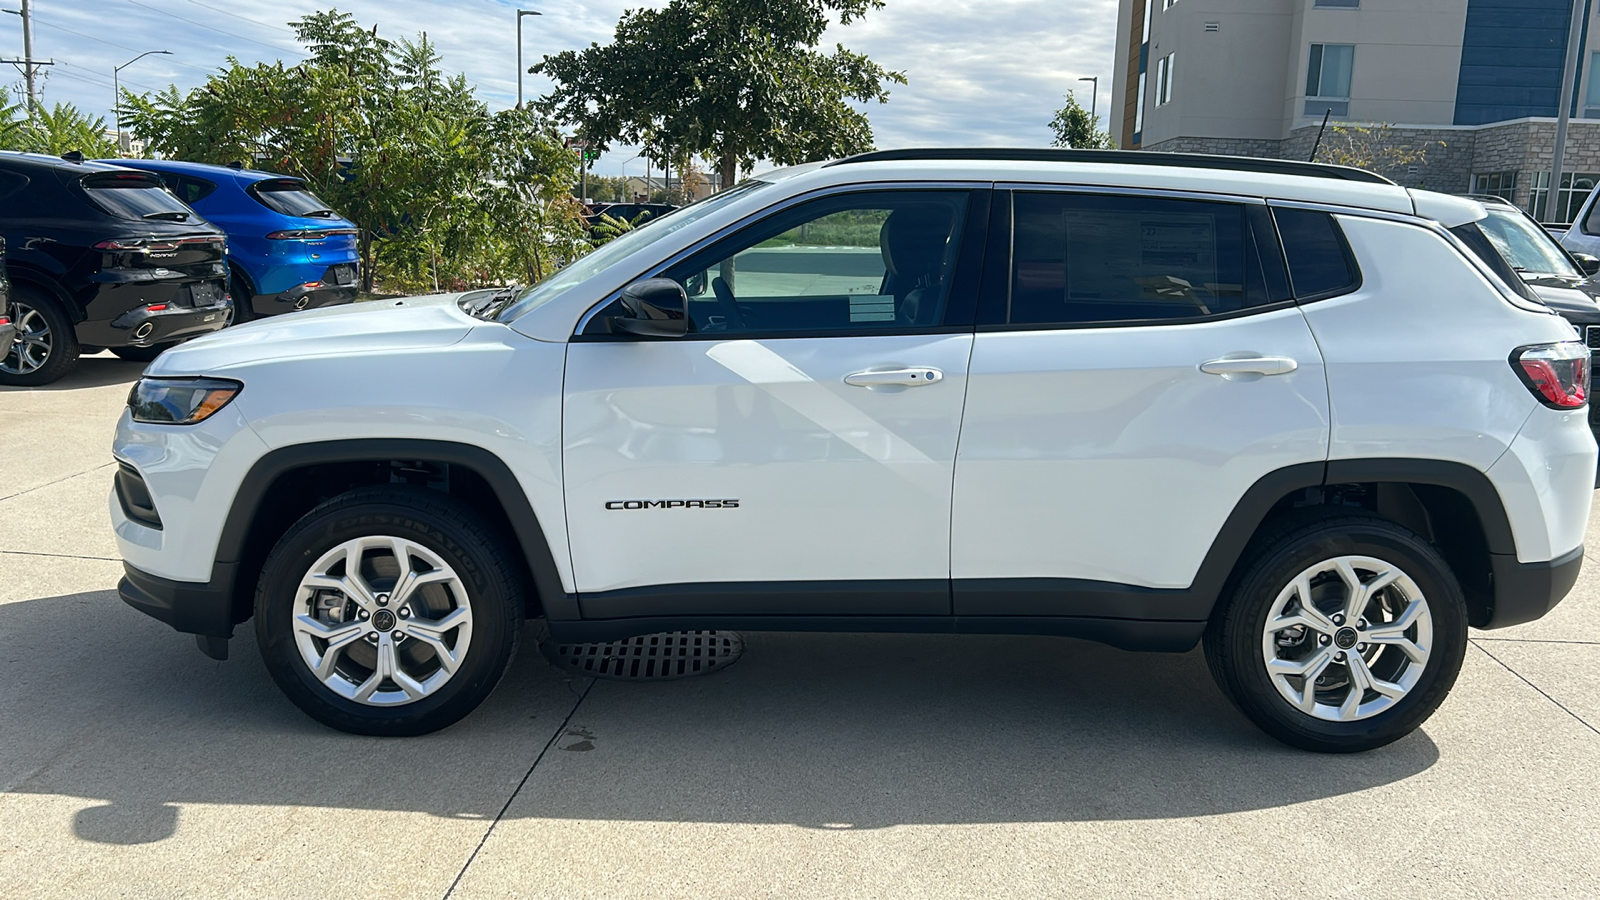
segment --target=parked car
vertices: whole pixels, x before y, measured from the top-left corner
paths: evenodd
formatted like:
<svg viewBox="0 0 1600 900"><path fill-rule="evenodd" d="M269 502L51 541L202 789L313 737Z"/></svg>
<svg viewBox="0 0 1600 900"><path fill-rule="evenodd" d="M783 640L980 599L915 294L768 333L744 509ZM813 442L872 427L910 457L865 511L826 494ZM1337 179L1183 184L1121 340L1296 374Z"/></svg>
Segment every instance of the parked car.
<svg viewBox="0 0 1600 900"><path fill-rule="evenodd" d="M1575 217L1571 225L1560 229L1561 233L1557 237L1560 244L1570 252L1586 254L1600 258L1600 208L1597 208L1596 199L1600 192L1600 188L1592 190Z"/></svg>
<svg viewBox="0 0 1600 900"><path fill-rule="evenodd" d="M0 229L7 241L6 269L11 281L10 318L26 338L12 343L0 364L0 384L37 385L56 381L75 366L81 353L107 348L126 358L147 361L178 340L221 329L231 317L232 304L227 291L226 238L165 189L160 180L147 173L82 160L0 151Z"/></svg>
<svg viewBox="0 0 1600 900"><path fill-rule="evenodd" d="M357 295L360 276L357 227L315 196L301 179L241 168L178 161L138 159L115 161L119 164L157 174L184 203L229 235L231 287L238 320L352 302Z"/></svg>
<svg viewBox="0 0 1600 900"><path fill-rule="evenodd" d="M1591 276L1600 268L1600 259L1574 254L1563 247L1530 216L1510 202L1498 197L1473 195L1469 198L1482 205L1482 213L1464 206L1462 212L1444 223L1510 284L1526 292L1526 296L1544 303L1572 324L1593 355L1600 352L1600 287ZM1600 407L1589 406L1590 427L1600 437Z"/></svg>
<svg viewBox="0 0 1600 900"><path fill-rule="evenodd" d="M1431 205L1469 201L1399 187L1366 171L1304 163L1140 152L994 149L882 152L770 172L617 238L532 288L395 300L377 309L322 309L190 342L161 356L135 387L112 444L119 468L112 520L126 568L120 596L224 658L235 627L251 618L270 675L309 716L348 732L411 736L451 725L478 705L501 678L531 616L563 645L682 629L820 630L1069 635L1130 649L1184 651L1202 642L1215 679L1249 719L1283 742L1338 753L1379 747L1416 729L1448 694L1465 656L1468 625L1492 629L1540 618L1570 590L1581 566L1598 449L1586 422L1589 355L1566 322L1501 279L1430 214Z"/></svg>
<svg viewBox="0 0 1600 900"><path fill-rule="evenodd" d="M0 235L0 360L4 360L11 354L13 343L18 341L19 330L11 320L10 295L10 284L4 269L5 246L4 237ZM20 340L27 341L24 336Z"/></svg>

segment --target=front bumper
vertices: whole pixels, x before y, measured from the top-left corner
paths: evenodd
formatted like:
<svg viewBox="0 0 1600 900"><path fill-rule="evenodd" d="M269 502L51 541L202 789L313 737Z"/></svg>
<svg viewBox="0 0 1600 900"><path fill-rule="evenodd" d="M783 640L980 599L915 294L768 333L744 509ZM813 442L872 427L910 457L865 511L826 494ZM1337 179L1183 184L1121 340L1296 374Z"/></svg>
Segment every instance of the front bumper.
<svg viewBox="0 0 1600 900"><path fill-rule="evenodd" d="M1507 627L1533 621L1545 615L1567 595L1577 580L1583 562L1584 548L1580 546L1549 562L1520 563L1512 554L1491 554L1493 581L1494 607L1489 621L1481 627L1488 629Z"/></svg>
<svg viewBox="0 0 1600 900"><path fill-rule="evenodd" d="M155 576L124 562L125 575L118 584L118 594L125 603L181 632L225 640L231 637L235 626L231 588L216 585L233 585L235 563L219 563L215 566L212 581L204 583L180 582Z"/></svg>

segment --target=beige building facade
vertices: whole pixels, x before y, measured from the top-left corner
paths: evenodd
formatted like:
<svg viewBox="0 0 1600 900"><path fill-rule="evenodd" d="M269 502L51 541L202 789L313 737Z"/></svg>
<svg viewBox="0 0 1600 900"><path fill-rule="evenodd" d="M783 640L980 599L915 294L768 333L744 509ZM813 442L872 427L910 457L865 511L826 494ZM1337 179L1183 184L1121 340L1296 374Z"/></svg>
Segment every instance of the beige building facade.
<svg viewBox="0 0 1600 900"><path fill-rule="evenodd" d="M1110 127L1122 148L1308 159L1326 117L1328 127L1389 125L1366 140L1421 149L1424 154L1382 172L1400 183L1453 192L1477 191L1505 196L1547 221L1565 221L1600 176L1600 78L1600 59L1588 37L1600 34L1600 2L1585 0L1585 29L1580 34L1579 65L1562 189L1555 205L1547 204L1555 123L1571 13L1570 0L1120 0Z"/></svg>

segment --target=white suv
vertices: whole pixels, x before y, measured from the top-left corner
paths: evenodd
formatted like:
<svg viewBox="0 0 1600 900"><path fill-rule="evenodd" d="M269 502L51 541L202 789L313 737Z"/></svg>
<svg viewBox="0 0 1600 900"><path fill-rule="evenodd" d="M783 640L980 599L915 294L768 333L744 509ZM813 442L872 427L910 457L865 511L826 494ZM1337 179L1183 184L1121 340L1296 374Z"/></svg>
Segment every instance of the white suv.
<svg viewBox="0 0 1600 900"><path fill-rule="evenodd" d="M1437 221L1483 215L1471 201L1403 189L1363 171L1296 163L1114 151L886 151L773 172L654 222L595 251L532 289L382 301L285 316L194 340L161 355L134 389L114 442L120 468L111 510L127 573L121 596L224 658L235 626L252 618L268 669L293 701L318 720L351 732L398 735L431 732L468 714L503 676L526 618L541 617L556 642L584 642L681 629L1060 634L1141 650L1186 651L1202 639L1218 683L1258 726L1294 746L1334 752L1376 748L1417 728L1448 694L1463 659L1468 625L1496 628L1540 617L1571 588L1580 567L1597 453L1586 419L1589 353L1562 319L1512 289Z"/></svg>

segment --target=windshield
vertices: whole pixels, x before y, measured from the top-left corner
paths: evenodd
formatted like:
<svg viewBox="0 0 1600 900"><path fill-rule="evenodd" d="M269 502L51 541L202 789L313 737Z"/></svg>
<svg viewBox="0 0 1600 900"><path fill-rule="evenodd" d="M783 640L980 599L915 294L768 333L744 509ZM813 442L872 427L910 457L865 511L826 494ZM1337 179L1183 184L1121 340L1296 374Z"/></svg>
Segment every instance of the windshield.
<svg viewBox="0 0 1600 900"><path fill-rule="evenodd" d="M110 214L126 219L185 221L193 217L192 211L167 190L158 177L144 173L120 172L104 172L83 177L81 184L87 194L97 205Z"/></svg>
<svg viewBox="0 0 1600 900"><path fill-rule="evenodd" d="M257 182L249 191L260 203L281 214L300 217L332 218L336 213L306 188L305 183L292 179L276 179Z"/></svg>
<svg viewBox="0 0 1600 900"><path fill-rule="evenodd" d="M760 181L747 181L729 189L655 219L651 227L632 230L577 259L551 277L530 288L499 315L499 321L509 322L552 300L630 254L643 249L690 225L739 197L768 184Z"/></svg>
<svg viewBox="0 0 1600 900"><path fill-rule="evenodd" d="M1576 278L1584 277L1546 232L1516 210L1490 205L1487 217L1477 223L1485 235L1509 264L1520 274L1534 275L1553 275Z"/></svg>

